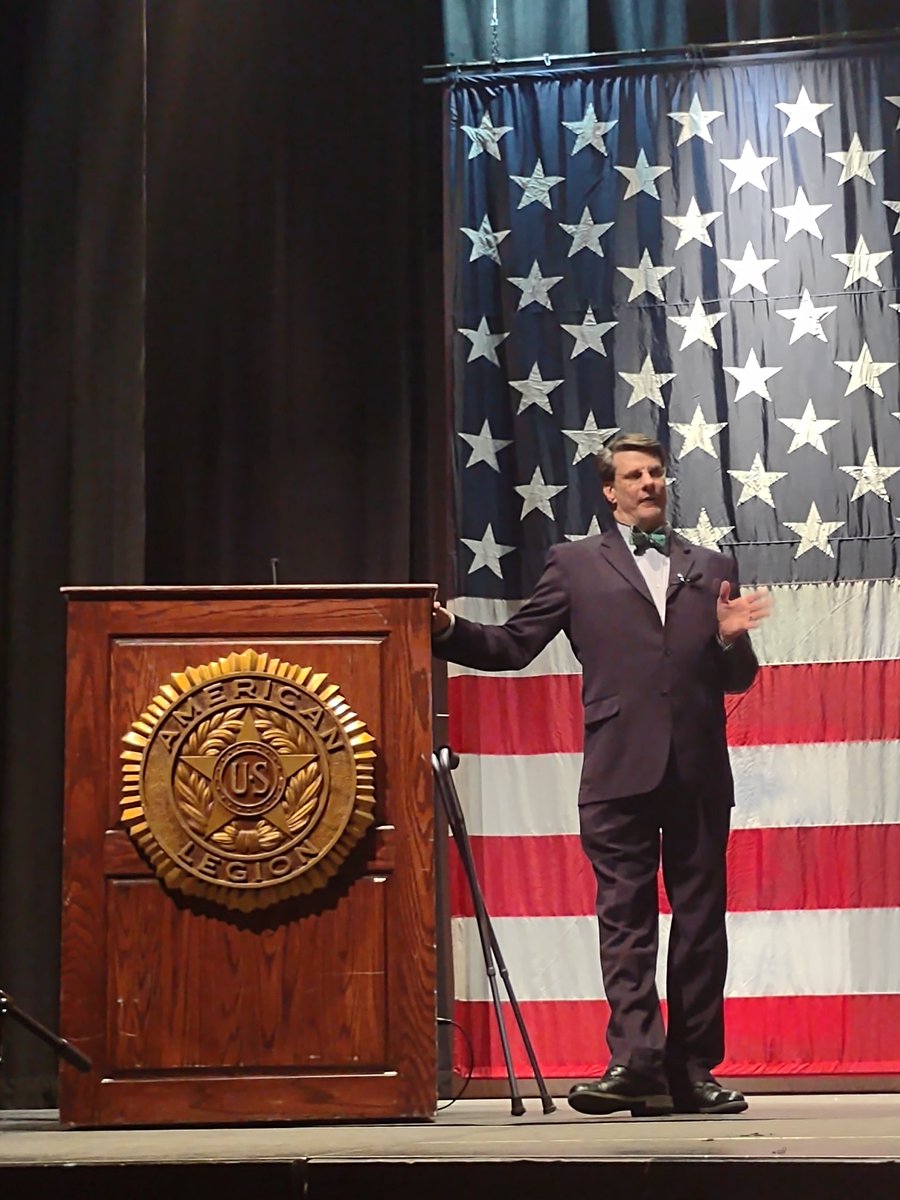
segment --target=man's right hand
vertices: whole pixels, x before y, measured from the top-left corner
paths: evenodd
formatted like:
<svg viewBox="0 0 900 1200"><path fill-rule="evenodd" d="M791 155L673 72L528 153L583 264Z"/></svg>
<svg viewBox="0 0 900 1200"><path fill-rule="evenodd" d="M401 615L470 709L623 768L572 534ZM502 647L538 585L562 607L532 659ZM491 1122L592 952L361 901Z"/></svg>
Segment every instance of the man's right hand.
<svg viewBox="0 0 900 1200"><path fill-rule="evenodd" d="M432 636L440 636L445 633L450 628L451 622L451 615L448 610L441 605L436 599L433 604L432 617Z"/></svg>

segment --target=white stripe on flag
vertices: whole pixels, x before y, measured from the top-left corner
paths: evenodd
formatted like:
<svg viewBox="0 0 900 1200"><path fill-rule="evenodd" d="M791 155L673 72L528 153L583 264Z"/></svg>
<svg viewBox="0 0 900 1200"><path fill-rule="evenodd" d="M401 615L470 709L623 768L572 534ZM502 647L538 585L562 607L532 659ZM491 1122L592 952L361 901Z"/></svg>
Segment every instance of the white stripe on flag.
<svg viewBox="0 0 900 1200"><path fill-rule="evenodd" d="M763 911L728 914L730 957L725 995L731 997L900 994L900 955L887 951L900 945L900 908L867 909ZM599 963L597 925L594 917L498 918L492 922L517 997L520 1001L591 1000L604 999ZM490 994L474 918L453 918L452 927L456 998L463 1000L488 1001ZM665 914L660 919L660 946L657 985L661 998L665 997L664 967L670 920Z"/></svg>
<svg viewBox="0 0 900 1200"><path fill-rule="evenodd" d="M736 786L736 806L732 816L732 829L900 823L900 741L733 747L730 751ZM454 777L471 836L573 835L578 833L577 796L582 757L579 753L542 755L462 755Z"/></svg>

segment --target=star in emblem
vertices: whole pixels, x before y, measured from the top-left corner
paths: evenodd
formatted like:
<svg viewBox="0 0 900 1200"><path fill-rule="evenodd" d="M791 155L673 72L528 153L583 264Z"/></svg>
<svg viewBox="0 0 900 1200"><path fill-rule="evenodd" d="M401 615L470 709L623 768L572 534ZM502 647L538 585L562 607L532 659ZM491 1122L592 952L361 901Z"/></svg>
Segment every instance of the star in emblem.
<svg viewBox="0 0 900 1200"><path fill-rule="evenodd" d="M537 201L546 208L551 209L550 189L565 180L563 176L545 176L542 160L538 158L531 176L527 177L509 176L513 181L523 189L523 194L516 208L521 209Z"/></svg>
<svg viewBox="0 0 900 1200"><path fill-rule="evenodd" d="M461 126L462 131L471 139L472 144L469 150L468 158L473 159L485 151L496 159L500 160L499 140L514 128L510 126L493 127L489 113L485 112L479 125L475 127Z"/></svg>
<svg viewBox="0 0 900 1200"><path fill-rule="evenodd" d="M629 199L642 191L658 200L659 196L655 182L658 177L669 171L670 167L649 165L645 152L641 149L638 155L635 166L631 168L621 165L615 165L614 169L625 177L628 183L623 199Z"/></svg>
<svg viewBox="0 0 900 1200"><path fill-rule="evenodd" d="M676 145L680 145L696 136L711 144L713 139L709 131L709 125L716 119L724 115L722 111L714 110L703 110L700 103L699 96L695 92L688 112L669 112L668 116L678 123L681 127Z"/></svg>
<svg viewBox="0 0 900 1200"><path fill-rule="evenodd" d="M608 153L604 139L605 135L618 124L617 120L606 122L597 120L594 106L591 101L586 107L584 117L579 121L562 121L563 126L576 134L576 140L571 153L571 157L590 145L605 156Z"/></svg>
<svg viewBox="0 0 900 1200"><path fill-rule="evenodd" d="M677 532L694 544L701 546L714 551L718 550L720 541L735 527L731 526L717 527L713 526L706 509L701 507L696 527L677 528Z"/></svg>
<svg viewBox="0 0 900 1200"><path fill-rule="evenodd" d="M891 502L885 487L885 481L891 477L900 470L900 466L890 467L882 467L878 465L873 447L870 447L866 454L862 465L841 466L840 469L850 475L856 482L856 486L850 500L854 501L868 493L872 493L886 502Z"/></svg>
<svg viewBox="0 0 900 1200"><path fill-rule="evenodd" d="M243 757L249 757L255 747L260 747L263 754L275 764L276 760L285 783L302 768L317 760L317 754L286 754L278 752L275 745L264 740L257 727L252 708L247 707L244 711L241 727L233 743L219 754L183 755L181 761L214 784L220 757L225 753L238 762ZM244 814L213 786L213 801L203 835L209 837L238 817ZM272 802L269 807L258 810L249 808L246 815L263 818L286 835L292 835L287 815L281 803L284 788L271 788ZM240 748L245 746L247 750L243 756Z"/></svg>
<svg viewBox="0 0 900 1200"><path fill-rule="evenodd" d="M888 200L884 200L883 204L898 215L898 220L892 232L894 234L900 233L900 201Z"/></svg>
<svg viewBox="0 0 900 1200"><path fill-rule="evenodd" d="M486 358L495 365L499 366L499 362L495 348L509 336L509 332L494 334L490 332L486 317L483 315L476 330L461 328L457 330L471 342L471 348L466 362L471 362L481 357Z"/></svg>
<svg viewBox="0 0 900 1200"><path fill-rule="evenodd" d="M479 434L470 434L460 431L458 436L466 442L471 448L472 452L465 467L470 468L479 463L485 463L495 471L500 472L497 456L498 451L512 444L512 440L497 439L493 437L489 422L486 418Z"/></svg>
<svg viewBox="0 0 900 1200"><path fill-rule="evenodd" d="M727 315L723 312L707 314L699 297L695 301L689 316L672 316L667 318L685 330L680 351L696 341L701 341L715 349L717 345L713 331L714 327Z"/></svg>
<svg viewBox="0 0 900 1200"><path fill-rule="evenodd" d="M586 534L565 534L566 540L573 541L583 540L587 537L598 536L602 533L597 516L593 515Z"/></svg>
<svg viewBox="0 0 900 1200"><path fill-rule="evenodd" d="M818 549L830 557L834 557L833 549L828 542L829 536L844 525L844 522L826 522L822 520L814 501L810 507L809 513L805 522L781 522L788 528L797 533L801 540L795 554L795 560L813 548Z"/></svg>
<svg viewBox="0 0 900 1200"><path fill-rule="evenodd" d="M576 443L577 448L573 461L574 466L585 458L595 455L602 447L606 441L618 432L618 427L606 428L598 428L594 414L589 412L584 428L580 430L570 430L562 429L562 433Z"/></svg>
<svg viewBox="0 0 900 1200"><path fill-rule="evenodd" d="M675 251L694 240L698 241L707 246L712 246L712 242L707 230L709 225L723 213L717 212L701 213L696 198L692 196L685 214L681 216L664 216L664 219L676 227L679 231L679 236Z"/></svg>
<svg viewBox="0 0 900 1200"><path fill-rule="evenodd" d="M629 302L646 292L651 292L659 301L664 299L660 281L675 269L674 267L654 266L650 257L649 251L645 248L637 268L620 267L616 268L631 281L631 288L628 298Z"/></svg>
<svg viewBox="0 0 900 1200"><path fill-rule="evenodd" d="M838 184L843 185L854 177L858 177L871 184L876 184L870 168L872 164L885 153L884 149L869 151L863 149L858 132L854 132L848 150L839 152L828 152L826 156L842 165L842 172Z"/></svg>
<svg viewBox="0 0 900 1200"><path fill-rule="evenodd" d="M509 381L509 385L521 392L521 398L516 415L521 415L530 405L534 404L548 412L553 413L548 394L565 381L561 379L555 380L543 380L537 361L532 367L526 380L516 381Z"/></svg>
<svg viewBox="0 0 900 1200"><path fill-rule="evenodd" d="M885 99L892 104L900 108L900 96L885 96ZM900 117L898 117L898 122L896 128L898 130L900 130Z"/></svg>
<svg viewBox="0 0 900 1200"><path fill-rule="evenodd" d="M883 390L879 380L881 374L898 364L890 362L874 362L871 355L867 342L864 342L857 361L836 361L835 364L851 376L844 395L848 395L862 387L866 387L879 396L883 396Z"/></svg>
<svg viewBox="0 0 900 1200"><path fill-rule="evenodd" d="M775 107L788 115L788 123L783 132L783 137L786 138L801 129L806 129L821 139L822 133L818 123L818 116L833 107L833 103L817 103L810 100L805 85L800 90L797 99L794 103L782 102L776 102Z"/></svg>
<svg viewBox="0 0 900 1200"><path fill-rule="evenodd" d="M885 258L889 258L891 254L890 250L883 252L870 252L864 239L860 234L854 252L833 254L832 257L847 267L847 274L843 286L845 290L858 280L866 279L880 287L884 286L878 274L877 267Z"/></svg>
<svg viewBox="0 0 900 1200"><path fill-rule="evenodd" d="M786 425L794 434L793 439L786 453L790 454L805 445L809 445L823 454L828 453L823 440L822 434L840 422L834 419L817 419L812 400L810 398L801 418L778 418L779 422Z"/></svg>
<svg viewBox="0 0 900 1200"><path fill-rule="evenodd" d="M774 483L786 476L787 472L770 472L765 470L761 456L758 452L754 458L749 471L729 470L728 474L737 479L742 486L742 491L737 501L738 506L754 498L758 498L774 509L775 505L771 492L771 488Z"/></svg>
<svg viewBox="0 0 900 1200"><path fill-rule="evenodd" d="M489 522L481 539L460 539L473 553L473 558L467 573L472 574L485 566L496 576L502 579L502 572L499 559L515 550L515 546L508 546L497 543L490 523Z"/></svg>
<svg viewBox="0 0 900 1200"><path fill-rule="evenodd" d="M589 207L585 206L579 223L574 225L559 223L561 228L573 238L567 257L571 257L583 249L587 249L603 258L604 253L599 240L602 235L613 226L614 222L602 223L595 223Z"/></svg>
<svg viewBox="0 0 900 1200"><path fill-rule="evenodd" d="M787 227L784 237L785 241L789 241L796 234L803 231L807 232L821 240L823 236L818 226L818 220L833 204L811 205L808 200L803 187L799 185L794 204L772 208L774 213L786 219Z"/></svg>
<svg viewBox="0 0 900 1200"><path fill-rule="evenodd" d="M799 307L792 310L775 310L779 315L793 322L792 331L789 344L793 343L803 336L809 334L824 342L827 338L821 324L821 319L835 311L837 306L824 306L818 308L814 306L808 289L804 289Z"/></svg>
<svg viewBox="0 0 900 1200"><path fill-rule="evenodd" d="M477 231L461 226L461 232L471 239L472 245L469 261L474 261L482 257L488 257L500 264L499 245L508 235L510 230L493 231L489 217L486 213Z"/></svg>
<svg viewBox="0 0 900 1200"><path fill-rule="evenodd" d="M528 277L508 277L508 281L520 289L522 293L519 299L517 310L521 309L532 303L538 303L544 307L552 310L553 306L549 296L549 290L561 281L563 277L546 277L542 276L538 261L534 259Z"/></svg>
<svg viewBox="0 0 900 1200"><path fill-rule="evenodd" d="M551 499L564 490L567 485L551 485L545 484L540 467L536 467L531 480L528 484L518 486L513 489L523 498L523 504L520 520L524 520L525 516L530 512L536 510L554 520L554 514L550 503Z"/></svg>
<svg viewBox="0 0 900 1200"><path fill-rule="evenodd" d="M720 159L721 164L735 175L729 189L729 194L733 194L746 184L750 184L762 191L768 191L768 187L763 177L763 171L778 161L777 157L763 156L757 156L748 139L744 144L740 158L736 159Z"/></svg>
<svg viewBox="0 0 900 1200"><path fill-rule="evenodd" d="M734 295L746 287L752 287L767 295L767 290L764 276L766 271L770 269L780 261L779 259L760 259L752 245L748 240L741 260L720 259L724 266L735 274L730 294Z"/></svg>
<svg viewBox="0 0 900 1200"><path fill-rule="evenodd" d="M606 357L606 351L602 339L604 335L619 323L615 321L598 323L591 307L588 306L582 325L564 324L560 326L576 340L569 358L575 358L587 350L593 350Z"/></svg>
<svg viewBox="0 0 900 1200"><path fill-rule="evenodd" d="M670 422L670 427L680 434L684 440L679 455L679 459L683 459L693 450L698 449L714 458L718 456L711 439L727 426L727 422L715 423L705 421L703 415L701 407L698 403L690 424Z"/></svg>
<svg viewBox="0 0 900 1200"><path fill-rule="evenodd" d="M764 367L759 363L755 350L751 349L743 367L733 366L727 366L723 368L738 381L738 387L734 399L735 403L747 395L755 394L768 402L772 399L768 391L767 380L780 371L782 367Z"/></svg>
<svg viewBox="0 0 900 1200"><path fill-rule="evenodd" d="M656 372L652 363L651 356L647 353L639 372L633 373L621 371L617 373L633 388L627 404L629 408L635 405L645 398L650 400L659 407L664 407L664 402L661 390L662 386L676 377L676 373L668 373Z"/></svg>

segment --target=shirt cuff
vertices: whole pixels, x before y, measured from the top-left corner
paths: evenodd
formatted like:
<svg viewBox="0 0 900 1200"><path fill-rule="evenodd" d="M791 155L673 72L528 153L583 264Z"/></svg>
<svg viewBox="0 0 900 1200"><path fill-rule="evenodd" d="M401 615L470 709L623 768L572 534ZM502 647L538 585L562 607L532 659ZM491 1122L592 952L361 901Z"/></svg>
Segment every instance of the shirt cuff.
<svg viewBox="0 0 900 1200"><path fill-rule="evenodd" d="M455 628L455 614L449 613L450 622L447 628L439 634L434 634L431 640L435 643L441 643L449 639L453 633Z"/></svg>
<svg viewBox="0 0 900 1200"><path fill-rule="evenodd" d="M723 640L717 631L716 639L719 646L723 651L731 651L736 643L734 641L730 642Z"/></svg>

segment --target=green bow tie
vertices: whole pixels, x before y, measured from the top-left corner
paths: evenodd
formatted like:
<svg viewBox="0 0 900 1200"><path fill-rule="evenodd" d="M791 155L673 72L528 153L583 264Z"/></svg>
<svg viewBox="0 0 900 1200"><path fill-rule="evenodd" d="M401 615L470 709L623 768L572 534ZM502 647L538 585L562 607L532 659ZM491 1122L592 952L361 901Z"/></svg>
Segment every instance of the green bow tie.
<svg viewBox="0 0 900 1200"><path fill-rule="evenodd" d="M669 551L667 533L662 528L648 533L633 524L631 531L631 539L636 555L642 555L648 548L652 547L666 556Z"/></svg>

